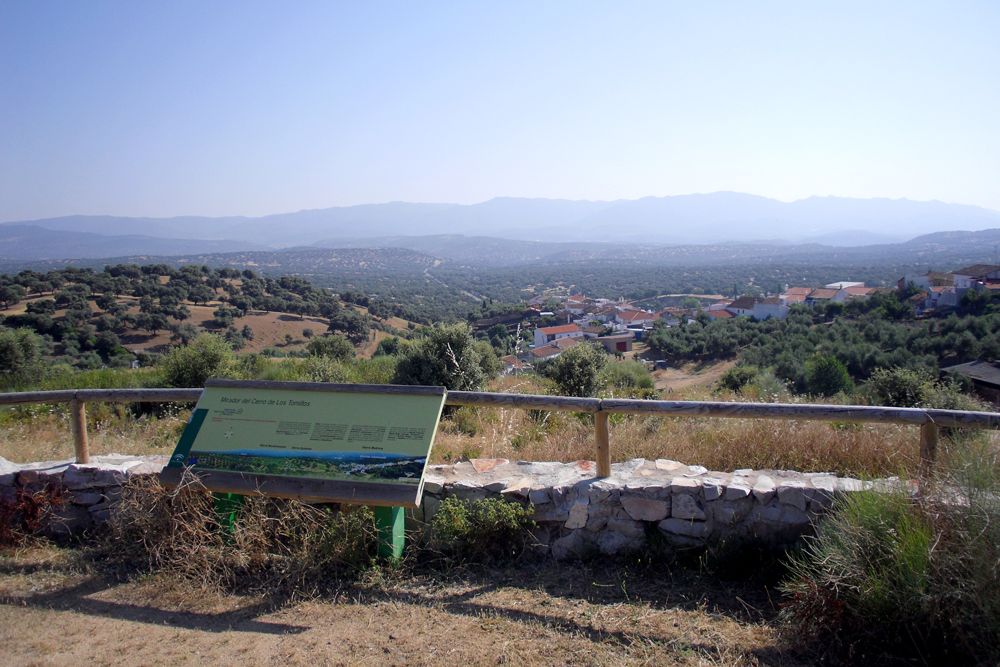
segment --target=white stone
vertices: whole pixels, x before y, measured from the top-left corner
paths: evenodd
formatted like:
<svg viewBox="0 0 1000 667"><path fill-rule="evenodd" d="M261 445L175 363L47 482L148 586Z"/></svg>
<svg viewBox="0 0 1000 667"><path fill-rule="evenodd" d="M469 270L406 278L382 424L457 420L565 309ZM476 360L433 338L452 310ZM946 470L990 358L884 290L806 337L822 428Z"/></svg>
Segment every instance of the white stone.
<svg viewBox="0 0 1000 667"><path fill-rule="evenodd" d="M623 495L621 498L621 503L624 509L632 519L639 521L658 521L664 519L669 515L671 507L670 503L666 501L647 498L642 496L632 495Z"/></svg>
<svg viewBox="0 0 1000 667"><path fill-rule="evenodd" d="M707 468L700 466L688 466L688 471L682 474L686 477L693 477L702 475L708 472Z"/></svg>
<svg viewBox="0 0 1000 667"><path fill-rule="evenodd" d="M702 484L700 480L681 477L674 477L670 483L670 491L675 495L679 493L696 494L700 491Z"/></svg>
<svg viewBox="0 0 1000 667"><path fill-rule="evenodd" d="M679 519L696 520L704 520L706 517L704 510L698 504L696 500L692 495L682 493L673 495L671 513L672 517Z"/></svg>
<svg viewBox="0 0 1000 667"><path fill-rule="evenodd" d="M773 479L766 475L760 475L753 487L752 491L754 496L760 503L765 504L775 495L776 487Z"/></svg>
<svg viewBox="0 0 1000 667"><path fill-rule="evenodd" d="M655 467L660 470L673 471L686 466L681 463L676 461L664 459L657 459L655 462Z"/></svg>
<svg viewBox="0 0 1000 667"><path fill-rule="evenodd" d="M582 497L570 506L568 516L564 526L569 529L576 529L586 527L588 516L588 502L586 497Z"/></svg>

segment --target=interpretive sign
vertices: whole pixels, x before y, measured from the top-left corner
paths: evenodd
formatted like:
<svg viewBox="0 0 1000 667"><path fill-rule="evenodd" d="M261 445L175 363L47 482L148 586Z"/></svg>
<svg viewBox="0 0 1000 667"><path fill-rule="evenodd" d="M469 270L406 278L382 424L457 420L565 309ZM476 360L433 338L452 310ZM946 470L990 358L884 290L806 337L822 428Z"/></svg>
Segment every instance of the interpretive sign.
<svg viewBox="0 0 1000 667"><path fill-rule="evenodd" d="M209 380L161 478L167 484L177 484L184 469L189 468L213 491L244 494L259 491L267 495L301 499L311 502L344 502L388 506L417 507L422 494L423 475L447 392L441 387Z"/></svg>

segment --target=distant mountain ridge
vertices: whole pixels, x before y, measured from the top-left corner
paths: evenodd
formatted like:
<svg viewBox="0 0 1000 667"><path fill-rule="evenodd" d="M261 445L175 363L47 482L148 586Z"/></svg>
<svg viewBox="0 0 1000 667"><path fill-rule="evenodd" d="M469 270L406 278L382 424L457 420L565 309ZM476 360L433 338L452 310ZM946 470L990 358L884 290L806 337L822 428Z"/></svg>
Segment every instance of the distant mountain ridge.
<svg viewBox="0 0 1000 667"><path fill-rule="evenodd" d="M168 255L178 255L196 252L220 252L265 249L263 245L241 241L165 238L143 235L109 235L86 231L54 230L35 225L5 224L0 226L0 259L36 260L74 258L97 258L118 255L147 254Z"/></svg>
<svg viewBox="0 0 1000 667"><path fill-rule="evenodd" d="M815 239L831 245L852 245L859 239L857 230L870 235L866 240L900 240L934 232L1000 228L1000 212L973 206L932 201L814 197L788 203L753 195L730 192L610 201L498 198L472 205L397 202L301 211L256 217L188 217L164 218L97 216L73 216L0 224L0 231L12 225L26 225L53 231L125 236L140 230L144 236L165 239L249 243L278 247L349 242L361 238L462 234L522 241L687 244L758 241L770 238L793 244ZM0 256L18 258L11 251L0 251Z"/></svg>

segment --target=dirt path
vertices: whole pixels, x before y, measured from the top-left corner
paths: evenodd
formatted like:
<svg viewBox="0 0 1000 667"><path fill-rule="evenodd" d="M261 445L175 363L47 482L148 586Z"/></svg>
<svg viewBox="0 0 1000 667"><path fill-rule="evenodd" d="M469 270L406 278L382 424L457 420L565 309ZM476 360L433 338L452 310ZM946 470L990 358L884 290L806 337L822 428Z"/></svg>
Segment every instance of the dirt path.
<svg viewBox="0 0 1000 667"><path fill-rule="evenodd" d="M727 370L735 365L736 361L727 361L708 365L688 364L678 368L659 369L653 373L656 389L661 390L679 391L696 387L709 387L715 384Z"/></svg>
<svg viewBox="0 0 1000 667"><path fill-rule="evenodd" d="M554 565L517 571L466 570L459 574L410 577L399 582L349 588L333 598L277 606L260 599L194 590L161 576L130 583L116 583L76 571L48 554L0 556L0 639L7 665L149 665L153 664L352 665L446 665L801 664L774 648L775 632L759 609L770 606L763 588L746 584L722 585L686 571L661 569L638 580L626 570Z"/></svg>

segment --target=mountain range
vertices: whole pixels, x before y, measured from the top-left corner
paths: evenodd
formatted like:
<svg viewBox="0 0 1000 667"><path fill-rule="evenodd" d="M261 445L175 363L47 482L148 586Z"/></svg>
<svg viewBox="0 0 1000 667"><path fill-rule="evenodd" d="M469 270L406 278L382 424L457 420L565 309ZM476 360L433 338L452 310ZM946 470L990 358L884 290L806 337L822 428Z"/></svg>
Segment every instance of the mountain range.
<svg viewBox="0 0 1000 667"><path fill-rule="evenodd" d="M256 217L195 217L154 218L77 215L0 224L0 257L7 260L85 258L137 255L174 255L285 248L297 246L360 247L409 237L409 248L423 252L412 237L442 235L498 238L529 243L518 248L529 256L553 249L529 244L543 242L562 244L561 249L572 254L575 243L640 244L700 244L766 242L776 245L812 242L828 246L856 246L901 241L932 232L1000 228L1000 212L973 206L927 201L814 197L788 203L748 194L719 192L604 202L543 199L498 198L472 205L398 202L300 211ZM496 250L511 253L509 245Z"/></svg>

